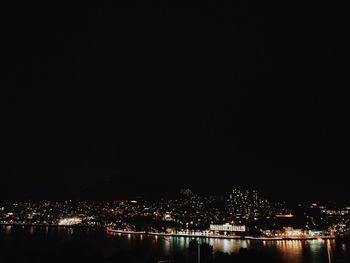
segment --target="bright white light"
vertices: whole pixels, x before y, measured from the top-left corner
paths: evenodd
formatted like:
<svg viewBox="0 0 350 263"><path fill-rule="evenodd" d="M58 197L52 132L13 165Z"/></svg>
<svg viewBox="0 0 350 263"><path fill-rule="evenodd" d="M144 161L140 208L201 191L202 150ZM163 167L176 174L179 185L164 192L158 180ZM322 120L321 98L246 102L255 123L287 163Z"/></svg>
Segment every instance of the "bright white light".
<svg viewBox="0 0 350 263"><path fill-rule="evenodd" d="M79 218L75 217L71 218L65 218L60 220L58 224L58 225L62 226L66 226L75 225L80 223L83 221Z"/></svg>

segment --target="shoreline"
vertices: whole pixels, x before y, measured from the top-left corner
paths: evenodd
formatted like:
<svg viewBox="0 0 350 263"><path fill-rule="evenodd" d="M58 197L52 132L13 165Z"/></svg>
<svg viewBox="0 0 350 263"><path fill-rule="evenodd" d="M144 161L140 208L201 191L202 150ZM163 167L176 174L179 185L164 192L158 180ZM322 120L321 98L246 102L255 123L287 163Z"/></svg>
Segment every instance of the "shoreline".
<svg viewBox="0 0 350 263"><path fill-rule="evenodd" d="M128 234L137 235L159 236L178 237L184 237L205 238L220 239L243 240L249 240L272 241L288 241L293 240L297 241L308 240L325 240L336 239L336 237L334 236L329 236L307 237L264 237L242 236L234 236L212 235L202 235L188 234L166 233L149 232L143 231L127 231L107 228L106 231L109 232L119 234L130 235Z"/></svg>
<svg viewBox="0 0 350 263"><path fill-rule="evenodd" d="M0 223L0 226L24 226L31 227L61 227L82 228L105 228L105 226L101 226L85 225L67 225L49 224L34 224L16 223Z"/></svg>
<svg viewBox="0 0 350 263"><path fill-rule="evenodd" d="M328 240L341 239L342 237L331 236L299 237L265 237L243 236L235 236L213 235L206 235L174 233L161 233L157 232L137 231L132 231L113 229L103 226L74 225L69 225L47 224L31 224L9 223L0 223L0 226L7 226L30 227L51 227L60 228L58 227L67 228L98 228L106 230L106 232L125 235L138 235L155 236L178 237L206 238L217 239L242 240L247 240L270 241L291 241L296 240L294 241L313 240ZM346 237L345 239L350 239Z"/></svg>

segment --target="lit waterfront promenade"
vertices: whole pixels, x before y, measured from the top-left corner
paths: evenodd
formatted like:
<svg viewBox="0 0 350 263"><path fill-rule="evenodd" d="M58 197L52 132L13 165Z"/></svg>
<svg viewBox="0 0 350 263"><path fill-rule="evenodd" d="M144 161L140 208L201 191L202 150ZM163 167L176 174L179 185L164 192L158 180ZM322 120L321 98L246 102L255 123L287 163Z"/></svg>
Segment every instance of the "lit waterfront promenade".
<svg viewBox="0 0 350 263"><path fill-rule="evenodd" d="M302 240L325 239L333 239L337 238L333 235L311 236L294 236L272 237L264 237L242 236L236 236L218 235L210 234L204 233L206 234L201 234L201 232L189 233L184 232L172 233L153 232L139 231L129 231L113 229L108 227L107 232L119 234L127 234L142 235L159 236L182 237L206 238L231 239L238 239L259 240L263 241L286 240Z"/></svg>

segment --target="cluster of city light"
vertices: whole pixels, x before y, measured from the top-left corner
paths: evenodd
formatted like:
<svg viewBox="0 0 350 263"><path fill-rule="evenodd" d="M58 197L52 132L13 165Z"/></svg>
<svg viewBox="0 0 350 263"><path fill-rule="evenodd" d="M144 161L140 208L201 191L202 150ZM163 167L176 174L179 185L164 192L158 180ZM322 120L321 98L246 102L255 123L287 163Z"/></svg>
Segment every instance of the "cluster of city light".
<svg viewBox="0 0 350 263"><path fill-rule="evenodd" d="M161 198L157 200L142 199L86 202L87 201L37 202L28 201L22 202L8 202L0 203L0 224L71 226L75 225L104 227L108 226L120 232L137 233L141 230L151 233L183 235L220 236L231 238L238 238L244 236L265 239L310 239L322 237L329 238L336 236L350 235L350 206L341 206L331 203L313 203L307 202L301 203L295 208L282 201L276 202L271 202L261 197L258 191L232 190L228 195L216 196L205 196L194 194L190 189L184 189L177 198ZM138 226L133 222L133 218L145 218L146 225ZM148 220L153 220L158 223L149 227Z"/></svg>
<svg viewBox="0 0 350 263"><path fill-rule="evenodd" d="M276 214L276 217L285 218L290 218L295 216L292 214Z"/></svg>

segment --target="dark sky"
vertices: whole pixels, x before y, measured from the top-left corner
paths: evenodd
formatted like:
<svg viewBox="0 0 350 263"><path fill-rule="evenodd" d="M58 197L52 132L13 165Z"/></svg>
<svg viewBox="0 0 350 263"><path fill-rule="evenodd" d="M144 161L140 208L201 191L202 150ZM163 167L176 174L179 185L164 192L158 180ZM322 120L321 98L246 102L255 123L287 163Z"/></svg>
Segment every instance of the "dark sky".
<svg viewBox="0 0 350 263"><path fill-rule="evenodd" d="M29 4L20 7L8 6L2 9L3 39L2 59L3 69L1 104L1 128L0 161L1 199L116 198L135 195L166 195L186 186L202 193L224 193L234 187L254 187L271 197L290 200L307 199L344 199L349 171L348 162L349 157L348 98L340 89L348 86L347 69L344 65L349 61L342 11L318 1L309 6L277 6L278 12L270 6L249 2L233 4L229 1L209 1L190 6L161 1L141 5L135 2L101 1L98 5L46 6Z"/></svg>

